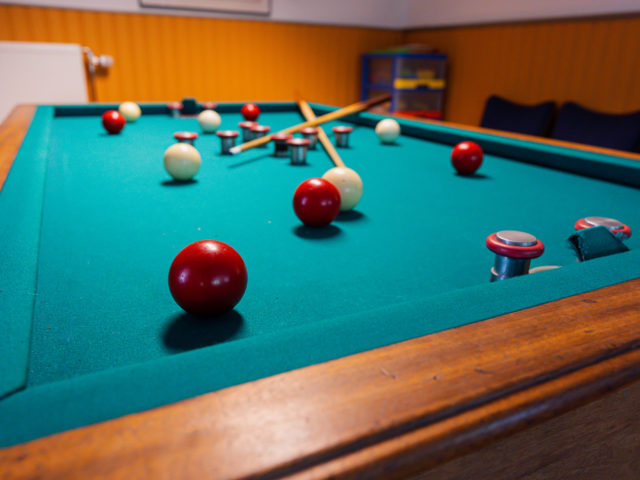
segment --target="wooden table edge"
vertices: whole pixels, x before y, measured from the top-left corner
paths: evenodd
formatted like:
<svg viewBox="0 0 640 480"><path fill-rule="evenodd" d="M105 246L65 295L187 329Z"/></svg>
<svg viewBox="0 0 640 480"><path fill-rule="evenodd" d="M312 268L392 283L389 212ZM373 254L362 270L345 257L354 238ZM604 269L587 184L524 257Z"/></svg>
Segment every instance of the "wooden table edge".
<svg viewBox="0 0 640 480"><path fill-rule="evenodd" d="M0 126L0 190L1 190L8 175L16 155L21 146L36 109L35 105L20 104L14 108Z"/></svg>
<svg viewBox="0 0 640 480"><path fill-rule="evenodd" d="M387 480L394 478L408 478L464 455L595 400L640 381L640 349L633 349L619 355L509 395L443 420L389 439L287 477L288 479L347 478L376 478Z"/></svg>
<svg viewBox="0 0 640 480"><path fill-rule="evenodd" d="M196 402L206 410L206 403L213 402L222 395L241 396L249 389L258 388L266 382L285 386L288 378L299 375L303 372L330 370L332 375L337 371L347 371L355 358L368 358L397 347L398 351L392 355L402 356L402 343L295 371L289 372L163 407L35 440L31 442L0 450L0 477L25 478L34 474L33 467L52 476L69 474L75 468L91 468L96 463L111 463L113 451L108 450L96 451L84 446L88 438L101 444L104 439L111 438L114 442L122 432L138 429L136 441L126 447L143 455L150 443L157 443L156 431L139 430L149 416L156 417L190 415L192 402ZM500 394L484 401L488 405L530 389L533 395L536 383L554 382L566 375L592 372L591 389L578 400L558 403L567 407L603 393L610 387L597 387L606 384L597 380L598 372L593 369L602 363L602 368L617 357L631 362L622 369L626 372L619 384L637 379L637 358L629 353L640 346L640 335L632 332L623 345L617 345L604 358L601 352L592 357L577 359L566 358L564 367L550 372L531 384L531 378L516 388L512 384ZM334 445L330 448L256 470L254 475L273 477L297 473L325 465L329 468L332 462L394 441L428 426L424 425L409 428L406 423L392 436L376 432L367 434L366 438L356 436L350 439L350 447L346 444ZM9 168L18 150L35 111L35 106L25 105L16 108L0 128L0 168ZM616 312L623 310L637 316L640 284L639 279L568 298L574 303L583 301L591 305L612 289L628 289L632 294L615 305ZM439 418L429 416L435 424L475 412L482 416L482 405L450 411ZM536 327L538 306L494 319L517 315L522 325ZM548 303L560 318L564 316L566 299ZM165 432L167 445L181 442L173 436L182 433L170 430ZM146 456L144 460L146 468L152 468L157 458ZM431 337L440 338L448 332L441 333L408 341L412 342ZM105 477L114 477L123 472L109 470ZM354 385L348 385L343 394L349 396ZM342 471L346 475L357 468L353 466ZM209 473L204 470L192 476L196 478ZM63 455L64 468L55 460ZM511 424L520 429L526 426L521 422ZM541 333L554 329L548 324ZM359 450L353 451L353 445L362 445ZM179 457L176 457L176 468L180 468ZM623 321L617 314L614 323ZM132 470L140 466L135 463L131 463ZM206 432L200 440L207 442ZM250 478L251 474L237 477ZM566 382L568 389L572 382Z"/></svg>

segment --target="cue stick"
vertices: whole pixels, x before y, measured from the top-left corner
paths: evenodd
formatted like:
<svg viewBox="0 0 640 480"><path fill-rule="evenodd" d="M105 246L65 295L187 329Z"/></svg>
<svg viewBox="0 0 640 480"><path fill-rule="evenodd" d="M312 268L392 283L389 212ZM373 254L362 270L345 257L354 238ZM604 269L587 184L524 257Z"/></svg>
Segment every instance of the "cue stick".
<svg viewBox="0 0 640 480"><path fill-rule="evenodd" d="M318 139L322 144L324 148L336 167L345 167L344 163L322 127L317 125L318 133ZM317 117L311 108L305 100L298 100L298 104L301 111L306 120L311 120Z"/></svg>
<svg viewBox="0 0 640 480"><path fill-rule="evenodd" d="M280 133L294 133L304 128L318 125L341 118L345 116L365 110L373 106L384 102L390 99L390 94L386 94L363 102L358 102L347 106L335 111L326 114L311 120L306 121L300 124L281 130ZM232 147L230 150L230 154L236 154L249 149L268 143L272 139L272 134Z"/></svg>

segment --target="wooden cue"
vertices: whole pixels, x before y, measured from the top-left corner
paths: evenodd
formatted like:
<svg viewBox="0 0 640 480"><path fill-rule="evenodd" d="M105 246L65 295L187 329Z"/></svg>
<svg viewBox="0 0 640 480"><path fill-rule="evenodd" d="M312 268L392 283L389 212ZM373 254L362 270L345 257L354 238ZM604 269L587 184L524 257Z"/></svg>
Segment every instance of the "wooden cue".
<svg viewBox="0 0 640 480"><path fill-rule="evenodd" d="M345 167L344 163L340 157L334 146L329 139L324 130L321 126L317 126L318 132L318 139L322 144L324 148L336 167ZM305 100L298 100L298 104L301 111L306 120L311 120L317 117L311 108Z"/></svg>
<svg viewBox="0 0 640 480"><path fill-rule="evenodd" d="M280 131L283 133L294 133L304 128L315 126L344 117L345 116L365 110L373 106L384 102L390 99L390 94L386 94L363 102L358 102L347 106L335 111L326 114L316 118L288 128ZM236 154L249 149L268 143L272 137L273 134L258 138L234 147L230 149L230 154Z"/></svg>

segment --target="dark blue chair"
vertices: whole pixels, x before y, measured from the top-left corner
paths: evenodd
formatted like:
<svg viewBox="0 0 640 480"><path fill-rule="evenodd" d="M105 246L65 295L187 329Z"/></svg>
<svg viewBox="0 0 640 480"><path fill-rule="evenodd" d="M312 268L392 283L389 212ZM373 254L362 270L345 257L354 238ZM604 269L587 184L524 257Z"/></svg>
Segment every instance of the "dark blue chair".
<svg viewBox="0 0 640 480"><path fill-rule="evenodd" d="M555 102L549 101L534 105L526 105L515 103L498 96L494 95L488 98L485 107L481 123L482 127L537 136L544 136L549 133L551 122L555 107Z"/></svg>
<svg viewBox="0 0 640 480"><path fill-rule="evenodd" d="M590 110L572 102L567 102L560 108L552 134L552 138L562 140L633 152L637 151L640 146L640 111L627 114L607 114Z"/></svg>

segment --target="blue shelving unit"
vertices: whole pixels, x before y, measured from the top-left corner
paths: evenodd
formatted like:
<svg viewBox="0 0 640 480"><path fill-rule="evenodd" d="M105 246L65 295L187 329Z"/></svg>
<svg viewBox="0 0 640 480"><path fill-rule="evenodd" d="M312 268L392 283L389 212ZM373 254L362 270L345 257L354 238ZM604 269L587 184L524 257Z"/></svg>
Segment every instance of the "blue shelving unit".
<svg viewBox="0 0 640 480"><path fill-rule="evenodd" d="M385 107L389 113L403 113L430 118L441 119L443 112L446 87L446 74L447 56L443 54L392 53L373 53L362 56L362 73L361 96L363 100L385 93L391 93L391 102Z"/></svg>

